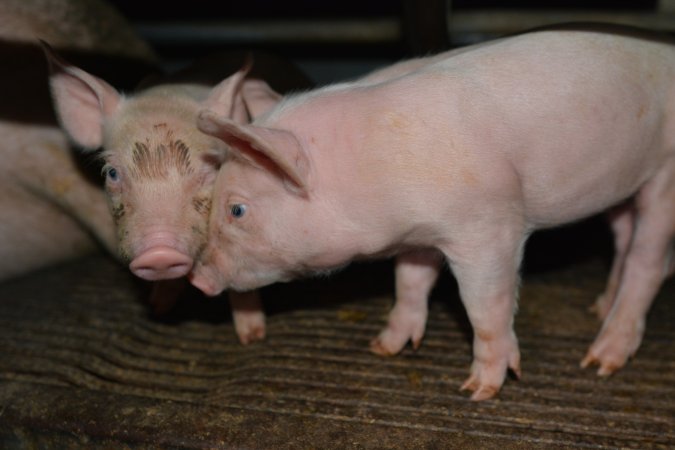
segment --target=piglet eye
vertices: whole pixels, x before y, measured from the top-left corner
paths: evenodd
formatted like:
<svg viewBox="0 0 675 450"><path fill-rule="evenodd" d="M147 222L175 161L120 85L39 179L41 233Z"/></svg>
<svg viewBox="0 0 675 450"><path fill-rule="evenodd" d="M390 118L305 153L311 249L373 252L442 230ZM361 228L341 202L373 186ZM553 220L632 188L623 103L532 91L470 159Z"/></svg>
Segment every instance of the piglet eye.
<svg viewBox="0 0 675 450"><path fill-rule="evenodd" d="M239 218L243 217L247 209L247 206L243 204L233 204L235 205L231 205L230 209L231 215L235 218Z"/></svg>
<svg viewBox="0 0 675 450"><path fill-rule="evenodd" d="M113 167L109 167L105 172L108 179L112 181L116 181L120 178L119 177L117 170Z"/></svg>

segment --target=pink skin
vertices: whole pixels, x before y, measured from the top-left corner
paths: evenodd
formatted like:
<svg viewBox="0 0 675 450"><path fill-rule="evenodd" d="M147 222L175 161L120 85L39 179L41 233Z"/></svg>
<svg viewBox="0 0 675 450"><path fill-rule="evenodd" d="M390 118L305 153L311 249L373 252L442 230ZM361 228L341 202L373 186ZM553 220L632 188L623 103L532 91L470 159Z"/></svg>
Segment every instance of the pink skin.
<svg viewBox="0 0 675 450"><path fill-rule="evenodd" d="M584 31L555 31L530 33L440 56L391 69L393 74L329 87L289 98L251 124L240 124L208 109L199 114L199 129L233 147L215 182L208 243L189 278L193 284L210 296L227 289L245 290L343 266L353 260L398 254L396 301L387 326L370 345L379 354L396 354L410 340L418 346L425 326L427 296L441 266L438 255L442 253L457 279L461 296L474 331L473 364L462 389L472 390L472 400L492 398L501 388L508 370L520 375L520 355L513 325L519 279L518 273L525 241L533 231L575 221L631 199L631 206L617 212L612 223L617 234L617 260L600 308L607 310L602 329L582 364L598 364L600 376L620 368L640 345L647 311L664 278L672 271L670 244L675 231L675 49L669 45L625 36Z"/></svg>
<svg viewBox="0 0 675 450"><path fill-rule="evenodd" d="M0 209L6 212L0 222L0 281L46 266L94 252L98 246L93 237L110 252L115 250L114 224L108 210L103 190L87 178L71 154L67 139L55 125L21 124L4 122L0 124L0 133L6 146L0 149L2 160L0 167Z"/></svg>
<svg viewBox="0 0 675 450"><path fill-rule="evenodd" d="M212 186L226 146L219 140L203 134L195 128L197 111L202 108L215 108L222 114L239 122L248 122L250 114L257 114L276 103L281 96L256 80L244 80L249 65L213 88L185 83L155 86L131 97L124 97L105 81L67 63L45 48L51 67L50 86L61 125L71 138L87 152L103 147L104 171L111 212L116 225L120 254L127 261L132 272L141 278L152 281L174 280L185 277L192 269L195 257L206 243L206 228L211 202ZM260 300L256 293L239 294L233 293L231 297L235 327L241 341L247 343L264 337L265 321ZM182 288L179 282L163 282L155 287L151 301L158 310L165 310L174 303ZM240 98L240 91L255 99L246 108Z"/></svg>

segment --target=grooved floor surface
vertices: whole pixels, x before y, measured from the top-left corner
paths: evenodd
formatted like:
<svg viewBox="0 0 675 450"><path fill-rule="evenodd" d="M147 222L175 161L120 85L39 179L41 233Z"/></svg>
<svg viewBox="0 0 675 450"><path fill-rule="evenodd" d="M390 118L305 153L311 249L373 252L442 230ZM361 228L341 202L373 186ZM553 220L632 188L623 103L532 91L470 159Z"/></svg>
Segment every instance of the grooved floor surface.
<svg viewBox="0 0 675 450"><path fill-rule="evenodd" d="M593 371L577 367L599 326L587 308L604 286L606 263L599 257L525 275L516 325L522 352L523 380L509 379L496 400L473 404L458 389L467 374L471 358L470 335L450 276L446 275L432 297L428 328L422 347L416 352L408 348L399 356L384 358L368 353L368 342L384 324L392 298L390 264L359 265L329 279L269 287L262 292L268 312L268 340L245 347L237 344L225 302L188 294L166 318L153 318L143 301L145 290L125 269L102 257L91 257L0 284L0 448L251 448L675 448L674 282L667 283L652 309L643 346L629 365L610 379L598 379Z"/></svg>

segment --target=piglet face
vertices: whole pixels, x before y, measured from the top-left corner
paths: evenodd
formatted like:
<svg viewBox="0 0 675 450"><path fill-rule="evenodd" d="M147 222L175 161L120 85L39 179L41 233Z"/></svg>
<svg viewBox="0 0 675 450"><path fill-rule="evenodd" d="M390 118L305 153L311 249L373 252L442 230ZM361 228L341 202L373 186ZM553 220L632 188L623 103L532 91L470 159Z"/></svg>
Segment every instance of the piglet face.
<svg viewBox="0 0 675 450"><path fill-rule="evenodd" d="M230 159L223 165L216 179L208 233L208 242L190 276L191 283L208 295L216 295L226 289L241 291L252 289L279 281L288 281L304 271L301 262L306 251L306 243L301 240L305 224L303 219L307 211L307 200L287 190L279 178L235 159Z"/></svg>
<svg viewBox="0 0 675 450"><path fill-rule="evenodd" d="M65 132L84 151L95 151L103 147L101 155L105 163L103 170L112 213L117 226L120 253L135 274L147 280L173 279L187 275L192 268L195 257L205 244L212 188L216 173L226 153L227 145L224 141L204 134L196 129L197 113L201 108L208 108L238 122L247 122L250 114L260 113L278 101L279 97L263 82L256 82L242 89L250 63L211 89L190 84L159 85L130 97L124 96L103 80L67 63L45 45L44 49L50 65L50 85L57 115Z"/></svg>
<svg viewBox="0 0 675 450"><path fill-rule="evenodd" d="M194 257L205 243L212 188L218 164L201 157L206 149L221 144L198 133L190 132L189 120L184 125L168 119L158 123L140 127L135 123L132 130L114 129L116 124L112 124L113 132L108 134L116 136L103 155L105 162L103 172L111 209L117 227L120 255L130 263L131 270L137 275L148 280L174 278L186 275L191 270ZM126 122L120 128L130 127Z"/></svg>
<svg viewBox="0 0 675 450"><path fill-rule="evenodd" d="M278 281L287 281L307 272L304 264L314 245L314 230L310 229L316 210L310 194L309 183L310 164L307 156L292 135L282 131L247 125L240 125L212 114L201 114L198 124L205 133L217 136L230 146L230 155L219 171L214 187L207 245L190 276L191 283L208 295L216 295L225 289L248 290Z"/></svg>

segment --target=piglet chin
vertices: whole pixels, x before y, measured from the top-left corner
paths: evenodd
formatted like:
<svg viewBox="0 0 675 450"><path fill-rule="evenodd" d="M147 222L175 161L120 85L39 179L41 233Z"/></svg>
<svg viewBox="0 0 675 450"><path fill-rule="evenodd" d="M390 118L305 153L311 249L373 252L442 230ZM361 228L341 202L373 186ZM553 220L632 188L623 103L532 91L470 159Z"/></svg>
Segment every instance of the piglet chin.
<svg viewBox="0 0 675 450"><path fill-rule="evenodd" d="M151 281L180 278L187 275L193 267L193 261L191 257L171 247L165 246L157 246L146 250L130 262L130 270L139 277Z"/></svg>

